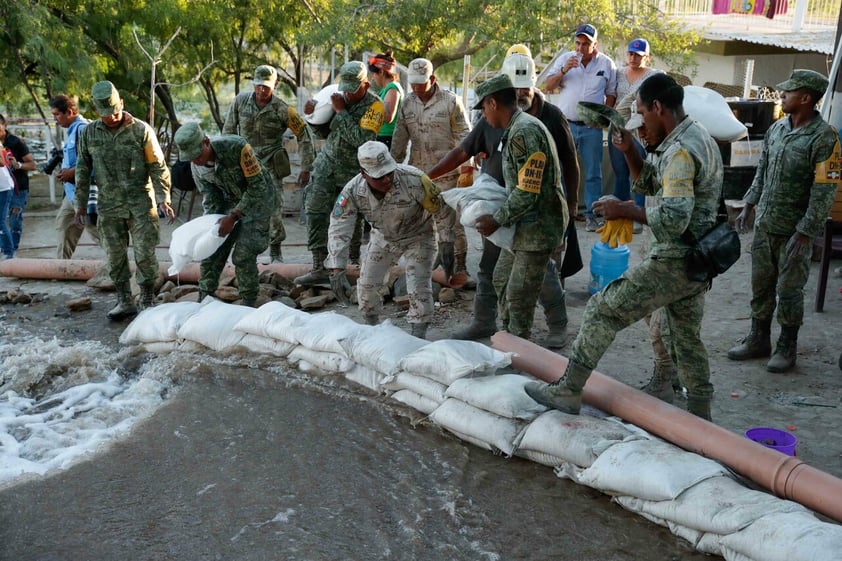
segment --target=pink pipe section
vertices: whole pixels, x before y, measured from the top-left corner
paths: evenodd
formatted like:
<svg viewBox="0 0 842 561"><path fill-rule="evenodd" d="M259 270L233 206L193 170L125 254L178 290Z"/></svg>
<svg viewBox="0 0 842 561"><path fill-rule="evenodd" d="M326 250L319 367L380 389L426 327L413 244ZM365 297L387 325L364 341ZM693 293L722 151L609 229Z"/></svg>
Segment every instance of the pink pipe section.
<svg viewBox="0 0 842 561"><path fill-rule="evenodd" d="M97 260L72 260L16 258L0 262L0 276L47 280L65 280L86 281L94 276L103 263ZM290 279L308 273L312 267L308 264L279 263L281 264L258 265L259 271L270 270ZM170 263L162 262L160 265L162 273L170 280L183 283L197 283L200 276L199 263L190 263L177 275L171 276L166 273ZM444 273L440 267L433 272L433 280L444 286ZM355 278L359 276L359 266L349 265L347 269L348 276ZM235 271L233 264L227 263L222 274L234 276ZM463 284L465 279L460 279Z"/></svg>
<svg viewBox="0 0 842 561"><path fill-rule="evenodd" d="M659 400L594 370L583 391L584 402L630 422L685 449L718 461L783 498L795 501L838 522L842 522L842 480L808 465L799 459L782 454ZM567 366L568 359L525 340L505 332L497 332L491 339L493 347L501 351L517 353L511 365L548 383L561 377Z"/></svg>

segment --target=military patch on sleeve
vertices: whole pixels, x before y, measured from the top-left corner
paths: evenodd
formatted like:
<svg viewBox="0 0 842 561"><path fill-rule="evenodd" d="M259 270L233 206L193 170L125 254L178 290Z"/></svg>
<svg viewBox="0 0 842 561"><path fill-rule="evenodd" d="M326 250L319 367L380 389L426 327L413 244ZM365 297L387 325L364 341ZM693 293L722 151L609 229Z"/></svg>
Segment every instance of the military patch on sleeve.
<svg viewBox="0 0 842 561"><path fill-rule="evenodd" d="M292 107L288 107L288 113L287 117L289 130L290 128L294 135L299 136L305 127L305 122L296 110Z"/></svg>
<svg viewBox="0 0 842 561"><path fill-rule="evenodd" d="M838 139L830 156L825 160L817 164L815 170L815 181L822 183L836 183L838 187L842 181L842 150L840 150L840 143Z"/></svg>
<svg viewBox="0 0 842 561"><path fill-rule="evenodd" d="M425 196L421 203L422 207L430 213L433 214L441 210L442 202L439 189L431 179L426 174L421 177L422 186L424 190Z"/></svg>
<svg viewBox="0 0 842 561"><path fill-rule="evenodd" d="M249 144L246 144L241 151L240 162L241 169L246 177L252 177L260 173L260 165L256 157L252 148Z"/></svg>
<svg viewBox="0 0 842 561"><path fill-rule="evenodd" d="M369 107L361 119L359 125L362 129L369 130L377 134L382 126L385 113L384 105L378 100Z"/></svg>
<svg viewBox="0 0 842 561"><path fill-rule="evenodd" d="M527 156L527 151L525 139L521 136L517 136L510 139L509 144L508 142L512 154L517 161L519 161Z"/></svg>
<svg viewBox="0 0 842 561"><path fill-rule="evenodd" d="M529 155L525 163L521 167L518 172L518 180L517 189L534 194L540 193L541 189L542 181L547 159L545 154L541 152L536 152Z"/></svg>
<svg viewBox="0 0 842 561"><path fill-rule="evenodd" d="M335 202L333 213L334 217L339 217L343 215L345 211L345 207L348 205L349 199L344 193L339 195Z"/></svg>
<svg viewBox="0 0 842 561"><path fill-rule="evenodd" d="M663 193L663 197L694 197L694 186L695 166L691 157L687 151L682 148L675 155L664 170L662 179Z"/></svg>
<svg viewBox="0 0 842 561"><path fill-rule="evenodd" d="M149 138L144 147L144 155L146 163L151 163L164 160L164 156L159 144L156 140Z"/></svg>

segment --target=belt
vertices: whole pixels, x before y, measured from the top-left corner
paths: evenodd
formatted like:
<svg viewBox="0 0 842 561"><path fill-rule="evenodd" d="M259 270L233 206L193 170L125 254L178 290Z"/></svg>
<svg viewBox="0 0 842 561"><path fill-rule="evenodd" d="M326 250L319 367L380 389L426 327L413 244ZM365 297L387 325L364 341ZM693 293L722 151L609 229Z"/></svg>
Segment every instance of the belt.
<svg viewBox="0 0 842 561"><path fill-rule="evenodd" d="M573 124L579 126L587 126L585 122L583 121L572 120L568 120L569 125L570 124Z"/></svg>

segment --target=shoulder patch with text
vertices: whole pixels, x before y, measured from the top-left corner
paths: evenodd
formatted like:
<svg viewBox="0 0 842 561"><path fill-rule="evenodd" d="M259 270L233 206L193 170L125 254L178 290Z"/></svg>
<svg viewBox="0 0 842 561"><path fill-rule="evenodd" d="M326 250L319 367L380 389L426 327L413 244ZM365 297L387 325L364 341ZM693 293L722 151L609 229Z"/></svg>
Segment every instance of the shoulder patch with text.
<svg viewBox="0 0 842 561"><path fill-rule="evenodd" d="M293 107L288 107L287 123L289 128L295 136L299 136L305 128L305 123L303 119L297 111Z"/></svg>
<svg viewBox="0 0 842 561"><path fill-rule="evenodd" d="M378 100L369 107L366 112L360 120L359 125L362 129L369 130L377 134L382 126L385 114L385 109L383 104Z"/></svg>
<svg viewBox="0 0 842 561"><path fill-rule="evenodd" d="M817 164L815 170L815 181L822 183L835 183L839 186L842 181L842 164L842 152L839 140L837 140L830 156L825 160Z"/></svg>
<svg viewBox="0 0 842 561"><path fill-rule="evenodd" d="M260 165L250 144L246 144L241 151L240 160L240 165L243 172L246 177L252 177L260 173Z"/></svg>
<svg viewBox="0 0 842 561"><path fill-rule="evenodd" d="M439 189L431 179L425 174L421 178L422 185L424 190L425 197L421 202L422 207L430 213L435 214L441 209L442 203Z"/></svg>
<svg viewBox="0 0 842 561"><path fill-rule="evenodd" d="M663 197L694 197L694 186L695 166L691 157L687 151L682 148L675 155L664 170L662 179Z"/></svg>
<svg viewBox="0 0 842 561"><path fill-rule="evenodd" d="M518 171L518 179L517 188L528 193L537 194L541 192L541 188L547 157L543 152L535 152L530 155Z"/></svg>

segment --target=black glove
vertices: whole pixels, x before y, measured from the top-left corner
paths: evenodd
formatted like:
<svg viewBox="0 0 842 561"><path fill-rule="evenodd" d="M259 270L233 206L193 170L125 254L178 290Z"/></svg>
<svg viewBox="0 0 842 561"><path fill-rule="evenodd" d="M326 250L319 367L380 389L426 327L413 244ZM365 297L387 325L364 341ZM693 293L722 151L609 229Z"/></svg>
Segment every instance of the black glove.
<svg viewBox="0 0 842 561"><path fill-rule="evenodd" d="M438 247L438 256L437 260L441 265L445 273L446 282L449 282L454 273L455 263L454 246L454 242L439 242Z"/></svg>
<svg viewBox="0 0 842 561"><path fill-rule="evenodd" d="M340 307L347 307L350 302L349 298L351 287L346 274L345 270L338 270L330 273L330 281L331 289L334 293L336 297Z"/></svg>

